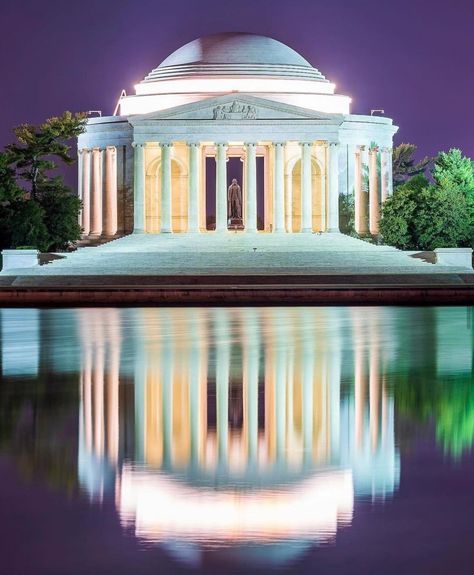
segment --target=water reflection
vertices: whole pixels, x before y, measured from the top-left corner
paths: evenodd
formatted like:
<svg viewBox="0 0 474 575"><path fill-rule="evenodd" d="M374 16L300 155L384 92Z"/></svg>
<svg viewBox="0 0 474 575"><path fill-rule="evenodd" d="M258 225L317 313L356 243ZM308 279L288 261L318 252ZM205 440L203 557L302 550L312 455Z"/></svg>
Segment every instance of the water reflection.
<svg viewBox="0 0 474 575"><path fill-rule="evenodd" d="M77 474L79 485L93 502L112 497L123 527L145 545L161 544L182 561L198 562L207 549L254 561L291 561L309 546L333 542L338 529L351 524L357 498L383 502L397 491L400 474L399 438L395 433L395 404L400 415L434 420L440 444L458 455L471 446L474 435L473 352L470 308L395 309L391 308L218 308L214 309L153 309L1 310L3 392L21 376L51 383L59 373L79 387L79 397L72 402L78 411ZM25 410L15 407L11 430L1 432L13 444L25 425ZM56 452L62 454L53 431Z"/></svg>
<svg viewBox="0 0 474 575"><path fill-rule="evenodd" d="M388 392L383 368L388 358L381 348L378 318L368 323L365 311L290 309L216 309L208 312L191 309L136 310L132 377L134 386L120 397L120 359L128 329L121 329L122 314L117 310L78 310L82 350L79 450L79 480L92 498L100 498L107 492L113 493L123 526L133 526L138 537L146 541L199 541L203 546L241 542L295 540L300 547L303 539L321 543L333 538L339 525L350 524L355 496L366 495L374 499L391 495L399 482L399 457L395 447L393 395ZM346 369L355 373L345 392L342 388L343 352L349 336L356 344Z"/></svg>

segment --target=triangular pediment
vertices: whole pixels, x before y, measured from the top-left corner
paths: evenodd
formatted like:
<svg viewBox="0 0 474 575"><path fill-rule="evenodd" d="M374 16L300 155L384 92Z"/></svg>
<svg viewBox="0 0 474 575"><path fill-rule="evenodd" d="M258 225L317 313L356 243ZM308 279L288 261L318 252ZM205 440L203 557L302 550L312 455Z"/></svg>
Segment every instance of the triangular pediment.
<svg viewBox="0 0 474 575"><path fill-rule="evenodd" d="M318 120L323 122L341 124L344 116L340 114L329 114L263 98L247 95L234 93L210 98L160 111L130 117L129 122L133 125L137 125L155 120L213 120L217 122L236 121L269 120Z"/></svg>

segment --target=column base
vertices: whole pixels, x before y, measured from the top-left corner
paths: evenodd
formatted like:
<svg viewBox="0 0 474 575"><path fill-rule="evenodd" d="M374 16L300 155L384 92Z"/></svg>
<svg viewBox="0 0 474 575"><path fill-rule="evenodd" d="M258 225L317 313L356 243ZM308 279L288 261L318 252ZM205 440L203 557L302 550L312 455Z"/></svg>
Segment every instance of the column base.
<svg viewBox="0 0 474 575"><path fill-rule="evenodd" d="M301 233L312 233L312 228L303 228L302 230L301 228Z"/></svg>
<svg viewBox="0 0 474 575"><path fill-rule="evenodd" d="M144 234L145 232L145 230L143 229L134 229L132 233L135 234Z"/></svg>
<svg viewBox="0 0 474 575"><path fill-rule="evenodd" d="M329 228L325 231L328 233L336 233L340 234L341 233L339 228Z"/></svg>

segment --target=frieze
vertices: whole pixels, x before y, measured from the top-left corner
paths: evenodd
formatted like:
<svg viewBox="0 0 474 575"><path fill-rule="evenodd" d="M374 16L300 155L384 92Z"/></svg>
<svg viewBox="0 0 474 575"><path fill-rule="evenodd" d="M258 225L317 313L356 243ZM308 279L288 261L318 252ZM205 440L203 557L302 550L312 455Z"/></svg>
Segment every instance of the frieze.
<svg viewBox="0 0 474 575"><path fill-rule="evenodd" d="M257 108L251 105L241 104L234 100L231 104L226 105L222 105L216 106L213 110L213 118L216 120L221 120L228 119L232 120L249 119L257 119Z"/></svg>

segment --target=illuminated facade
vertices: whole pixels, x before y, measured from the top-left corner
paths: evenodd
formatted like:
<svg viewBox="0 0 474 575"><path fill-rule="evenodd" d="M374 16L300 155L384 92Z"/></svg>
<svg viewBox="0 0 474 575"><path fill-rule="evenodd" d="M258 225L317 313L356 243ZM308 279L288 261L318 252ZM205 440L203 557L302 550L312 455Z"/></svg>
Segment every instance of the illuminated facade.
<svg viewBox="0 0 474 575"><path fill-rule="evenodd" d="M227 187L235 176L242 187L244 232L339 232L339 194L354 194L355 226L359 233L377 233L380 205L392 192L391 158L392 138L397 129L387 117L350 115L350 98L335 93L335 86L294 50L270 38L248 34L223 34L198 39L175 51L136 86L134 95L122 95L117 110L121 115L89 119L86 133L79 136L79 193L83 202L82 225L85 237L110 237L132 233L168 234L174 232L193 234L224 233L228 230Z"/></svg>

